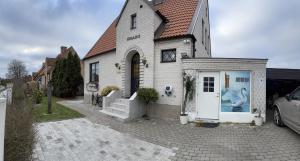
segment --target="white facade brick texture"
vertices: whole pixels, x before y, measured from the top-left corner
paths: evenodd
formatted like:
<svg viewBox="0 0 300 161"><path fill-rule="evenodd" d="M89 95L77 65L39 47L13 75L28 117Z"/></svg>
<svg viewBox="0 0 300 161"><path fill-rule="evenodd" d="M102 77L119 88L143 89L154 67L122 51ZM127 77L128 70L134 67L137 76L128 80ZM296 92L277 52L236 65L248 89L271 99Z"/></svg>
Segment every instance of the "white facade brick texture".
<svg viewBox="0 0 300 161"><path fill-rule="evenodd" d="M155 43L155 73L154 78L155 84L155 88L159 93L160 99L159 97L158 103L160 104L175 105L180 106L182 101L182 88L183 84L182 73L181 53L186 53L191 56L192 48L192 43L184 43L184 39L175 39L177 40L165 41L160 41ZM161 60L161 51L167 49L176 49L176 62L168 63L162 63ZM170 96L165 95L165 86L172 86L173 88L173 94Z"/></svg>
<svg viewBox="0 0 300 161"><path fill-rule="evenodd" d="M148 64L148 68L143 68L143 65L141 63L140 84L141 87L146 87L153 88L154 84L153 75L154 77L154 34L161 21L160 17L156 14L150 6L143 1L139 0L130 0L127 5L123 12L117 25L117 45L116 43L117 51L117 56L116 58L117 62L122 63L122 73L118 75L118 85L121 86L124 91L124 95L128 97L130 94L130 67L132 55L131 51L135 51L139 53L141 60L146 59ZM130 29L131 15L137 14L137 28L132 30ZM140 34L140 38L128 41L127 38L135 36Z"/></svg>
<svg viewBox="0 0 300 161"><path fill-rule="evenodd" d="M115 51L109 53L100 55L89 59L84 61L84 86L85 84L84 91L84 99L86 103L90 103L91 102L90 97L92 94L92 92L88 91L87 90L86 86L90 81L90 64L92 63L99 62L99 94L105 86L112 85L116 85L116 82L117 74L119 71L115 66L115 65L114 61L116 56Z"/></svg>

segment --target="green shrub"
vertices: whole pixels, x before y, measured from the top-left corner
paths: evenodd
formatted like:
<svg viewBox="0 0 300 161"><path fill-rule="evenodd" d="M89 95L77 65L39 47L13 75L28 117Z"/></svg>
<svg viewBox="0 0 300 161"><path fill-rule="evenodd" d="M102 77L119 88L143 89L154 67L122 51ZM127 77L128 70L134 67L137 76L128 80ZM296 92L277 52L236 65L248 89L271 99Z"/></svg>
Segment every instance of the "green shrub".
<svg viewBox="0 0 300 161"><path fill-rule="evenodd" d="M148 105L151 102L156 102L158 99L158 94L156 90L151 88L142 88L138 89L137 93L138 97L140 100Z"/></svg>
<svg viewBox="0 0 300 161"><path fill-rule="evenodd" d="M120 90L119 89L118 87L114 86L108 86L104 88L103 89L101 93L101 96L106 96L111 92L115 90L116 91Z"/></svg>
<svg viewBox="0 0 300 161"><path fill-rule="evenodd" d="M14 103L7 108L6 115L5 129L4 152L4 161L29 161L33 160L33 149L36 142L36 130L34 126L33 116L32 113L32 109L29 105L25 103L24 90L23 86L22 81L18 80L14 82L12 99Z"/></svg>
<svg viewBox="0 0 300 161"><path fill-rule="evenodd" d="M32 160L33 150L36 140L35 135L36 137L36 130L33 125L33 122L34 124L31 108L27 107L22 110L22 109L12 106L7 108L5 128L5 135L4 156L4 160L7 161L30 161Z"/></svg>
<svg viewBox="0 0 300 161"><path fill-rule="evenodd" d="M33 102L37 104L40 104L42 102L43 96L44 95L43 92L37 89L36 88L33 92Z"/></svg>

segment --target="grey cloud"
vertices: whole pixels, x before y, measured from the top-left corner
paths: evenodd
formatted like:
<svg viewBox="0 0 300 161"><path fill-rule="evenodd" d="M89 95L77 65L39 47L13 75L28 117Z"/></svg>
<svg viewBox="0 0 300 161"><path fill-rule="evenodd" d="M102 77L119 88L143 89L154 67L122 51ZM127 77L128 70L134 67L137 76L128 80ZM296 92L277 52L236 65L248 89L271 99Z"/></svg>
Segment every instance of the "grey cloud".
<svg viewBox="0 0 300 161"><path fill-rule="evenodd" d="M46 56L51 57L55 57L58 52L61 45L72 46L77 50L82 58L117 15L119 14L125 0L35 0L28 0L24 1L14 0L0 0L0 76L5 76L7 63L12 59L17 58L22 60L27 64L30 72L38 70ZM248 57L269 58L269 67L300 68L300 56L299 52L300 32L300 12L298 9L300 5L300 0L294 0L285 1L279 0L225 0L221 1L215 0L210 0L212 46L213 56L220 57ZM26 50L30 51L33 49L41 49L34 52L25 52Z"/></svg>
<svg viewBox="0 0 300 161"><path fill-rule="evenodd" d="M213 55L219 57L248 57L269 58L268 66L271 67L296 68L300 68L299 62L300 56L299 52L300 32L300 12L298 8L300 5L300 1L296 0L285 1L279 0L228 0L226 1L210 1L212 16L211 20L212 26L212 43Z"/></svg>
<svg viewBox="0 0 300 161"><path fill-rule="evenodd" d="M39 68L46 57L55 57L59 51L61 45L69 46L73 46L82 58L99 37L118 14L123 4L123 0L88 0L90 1L82 0L28 0L24 1L12 0L1 0L0 5L0 77L5 76L7 64L11 59L20 59L28 65L29 72L35 71ZM40 49L31 53L30 51L36 49Z"/></svg>

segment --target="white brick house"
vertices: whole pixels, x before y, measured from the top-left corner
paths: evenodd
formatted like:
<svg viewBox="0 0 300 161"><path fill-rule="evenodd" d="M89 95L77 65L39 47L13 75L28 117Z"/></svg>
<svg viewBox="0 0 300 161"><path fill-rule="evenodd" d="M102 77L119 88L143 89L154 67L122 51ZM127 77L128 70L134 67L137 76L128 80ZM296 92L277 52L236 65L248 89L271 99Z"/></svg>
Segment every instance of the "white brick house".
<svg viewBox="0 0 300 161"><path fill-rule="evenodd" d="M211 48L209 14L208 0L127 0L119 16L106 31L86 55L84 59L84 79L86 86L84 94L84 99L85 103L90 103L93 92L87 87L92 83L98 84L97 92L99 92L105 87L109 85L114 85L120 87L120 91L112 92L109 96L104 98L103 104L104 108L102 112L125 119L132 119L142 116L144 112L143 106L136 97L136 93L137 89L142 87L153 88L157 90L159 94L159 99L157 103L152 105L150 109L149 115L164 118L179 118L185 97L185 87L183 77L184 73L190 75L196 80L194 88L196 92L194 98L187 100L186 107L186 112L189 114L190 120L201 119L211 119L221 121L246 122L251 122L253 115L251 109L259 107L265 108L265 94L261 95L262 99L255 97L251 97L247 99L243 98L244 102L251 100L245 108L245 112L240 106L237 111L232 111L222 115L222 100L219 100L221 92L221 88L215 87L211 84L221 84L221 75L227 71L236 71L243 75L243 71L250 73L252 79L241 77L234 78L239 84L246 85L251 84L251 90L246 88L241 88L248 90L252 96L256 96L256 92L261 93L265 93L265 69L267 60L251 59L217 59L211 57ZM200 98L198 96L202 90L200 85L202 77L210 78L216 75L214 82L209 82L212 86L204 88L216 88L212 92L208 90L209 94L213 93L216 94L214 107L201 107L204 96ZM170 96L165 93L166 86L171 86L173 90ZM225 93L229 90L229 84L227 84ZM231 115L239 117L234 119L230 119ZM202 115L198 113L202 111L208 115ZM206 76L200 74L206 72ZM208 108L213 110L204 111ZM228 103L229 99L224 101ZM203 104L209 104L208 101ZM259 88L255 87L259 84ZM238 119L241 115L242 119Z"/></svg>

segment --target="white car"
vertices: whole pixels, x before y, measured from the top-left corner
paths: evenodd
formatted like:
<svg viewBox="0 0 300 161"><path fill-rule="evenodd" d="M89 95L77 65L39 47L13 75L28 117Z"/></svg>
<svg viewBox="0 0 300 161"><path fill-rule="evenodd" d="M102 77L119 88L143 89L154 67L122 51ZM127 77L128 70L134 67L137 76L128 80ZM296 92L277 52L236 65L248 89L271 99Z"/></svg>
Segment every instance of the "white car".
<svg viewBox="0 0 300 161"><path fill-rule="evenodd" d="M274 113L273 117L274 123L278 126L283 126L285 125L292 129L299 134L300 134L300 87L299 87L295 90L290 94L289 94L285 97L280 98L275 101L273 106L274 108Z"/></svg>

